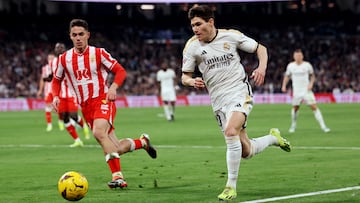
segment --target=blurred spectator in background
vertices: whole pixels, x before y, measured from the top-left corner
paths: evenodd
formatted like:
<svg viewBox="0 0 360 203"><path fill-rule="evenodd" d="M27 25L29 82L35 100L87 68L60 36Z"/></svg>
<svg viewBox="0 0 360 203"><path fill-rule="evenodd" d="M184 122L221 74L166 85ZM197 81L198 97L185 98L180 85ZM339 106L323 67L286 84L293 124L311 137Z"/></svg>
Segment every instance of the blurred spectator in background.
<svg viewBox="0 0 360 203"><path fill-rule="evenodd" d="M240 16L247 16L249 20L241 24L248 30L250 35L256 38L270 48L267 78L264 85L253 89L254 93L281 93L282 74L285 70L284 64L290 60L291 47L302 47L306 43L306 55L310 56L317 78L313 89L314 93L331 93L334 88L340 84L341 91L346 80L350 83L354 92L360 92L360 74L358 70L360 66L360 24L355 19L359 19L359 11L360 5L359 1L353 1L353 5L347 1L337 1L331 9L326 3L316 11L307 6L308 13L300 9L302 5L298 4L299 10L285 10L281 13L268 14L261 9L249 9L243 12L237 12L244 4L231 4L231 9L224 4L218 6L220 12L221 8ZM128 17L129 23L115 21L113 14L89 16L96 29L92 33L92 43L107 48L127 70L128 76L123 86L118 92L120 96L129 95L154 95L158 93L156 77L157 66L163 58L170 59L170 66L175 72L177 77L181 77L181 57L184 41L192 34L187 23L177 18L178 24L174 25L171 19L177 17L175 13L167 18L156 19L156 23L139 21L133 16L121 16L121 20ZM58 41L65 41L63 30L68 26L63 24L63 20L59 20L59 15L53 16L46 14L46 9L41 10L40 17L33 17L38 14L20 8L1 13L0 20L6 21L10 16L17 23L0 23L0 98L7 98L26 97L35 98L38 89L39 69L38 64L45 60L47 53L53 49L52 45ZM178 95L199 94L206 94L206 92L187 88L178 83L180 88L177 92ZM242 56L245 69L250 70L256 67L256 58ZM233 26L239 26L239 21L233 21L233 15L221 15L218 20ZM256 14L266 18L255 26L251 17L254 10L256 10ZM349 10L337 10L337 4L342 2ZM114 32L104 32L110 23ZM12 4L20 4L14 0ZM310 5L315 2L305 2ZM296 15L302 18L292 18ZM266 23L275 21L279 23ZM293 19L291 22L285 19ZM324 2L319 0L319 4Z"/></svg>

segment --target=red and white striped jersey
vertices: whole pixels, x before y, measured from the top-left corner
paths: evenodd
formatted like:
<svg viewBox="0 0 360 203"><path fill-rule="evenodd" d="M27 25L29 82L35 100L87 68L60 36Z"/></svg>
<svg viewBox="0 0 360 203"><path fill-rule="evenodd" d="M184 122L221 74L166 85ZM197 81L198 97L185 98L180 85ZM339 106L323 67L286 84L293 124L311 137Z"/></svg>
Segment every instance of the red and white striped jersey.
<svg viewBox="0 0 360 203"><path fill-rule="evenodd" d="M42 68L42 72L41 77L44 78L48 78L52 73L52 72L51 68L50 63L45 65ZM51 93L52 89L51 82L49 82L45 81L44 84L44 97L46 97Z"/></svg>
<svg viewBox="0 0 360 203"><path fill-rule="evenodd" d="M57 66L58 61L58 57L55 56L53 59L54 60L51 60L50 64L49 62L51 73L54 73Z"/></svg>
<svg viewBox="0 0 360 203"><path fill-rule="evenodd" d="M86 101L91 98L96 98L105 95L108 91L107 81L108 71L112 71L111 70L117 62L105 49L92 46L88 46L85 51L81 54L75 52L74 48L71 49L60 55L58 65L54 73L54 77L61 80L65 77L75 94L78 102L80 104Z"/></svg>
<svg viewBox="0 0 360 203"><path fill-rule="evenodd" d="M61 83L61 88L59 96L61 98L70 98L75 97L75 95L72 91L72 90L69 85L69 84L66 79L65 77L64 79Z"/></svg>
<svg viewBox="0 0 360 203"><path fill-rule="evenodd" d="M68 98L75 97L74 94L69 86L69 85L66 79L64 79L61 83L61 87L59 97L62 98ZM55 57L52 62L51 64L52 66L52 68L51 68L54 73L58 64L59 58L57 57Z"/></svg>

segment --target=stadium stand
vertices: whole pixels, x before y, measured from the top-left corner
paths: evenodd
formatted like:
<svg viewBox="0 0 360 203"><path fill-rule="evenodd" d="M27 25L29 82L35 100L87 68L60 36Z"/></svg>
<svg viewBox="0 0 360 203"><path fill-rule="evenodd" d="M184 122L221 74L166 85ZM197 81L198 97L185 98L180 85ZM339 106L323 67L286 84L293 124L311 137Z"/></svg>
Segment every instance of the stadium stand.
<svg viewBox="0 0 360 203"><path fill-rule="evenodd" d="M115 11L106 13L100 9L96 10L92 7L109 7L113 4L92 4L88 6L88 10L79 16L75 15L76 11L81 11L81 6L75 6L74 13L48 14L46 5L40 4L36 10L24 1L22 5L12 2L8 9L1 10L0 17L0 98L13 98L20 97L35 98L37 92L41 66L45 63L47 53L51 51L56 42L63 41L70 47L68 36L68 22L73 17L82 17L87 19L93 27L90 27L91 35L90 43L100 47L104 47L112 53L128 71L128 76L118 95L158 95L158 89L156 79L156 72L160 61L164 58L169 59L171 67L175 70L179 77L179 95L198 94L204 93L197 90L183 87L180 83L182 51L185 41L192 34L186 16L186 12L182 10L185 5L171 6L176 10L165 16L163 12L158 12L150 19L134 9L131 15L125 10L120 14ZM360 92L360 33L359 14L359 4L355 2L351 9L340 9L336 3L332 8L324 7L310 8L305 12L299 9L291 10L284 10L280 13L273 11L278 9L273 7L269 14L269 8L277 4L266 4L265 9L258 5L248 4L244 10L243 4L213 4L218 9L217 22L229 28L235 27L242 30L268 47L270 57L265 86L254 88L255 92L262 93L280 93L282 77L286 64L291 58L292 51L296 48L303 48L305 55L305 59L311 61L318 79L315 85L314 93L331 93L335 89L340 92L347 91ZM242 52L243 62L248 72L256 66L255 60ZM68 5L60 2L59 9L64 8ZM125 5L127 10L137 5ZM11 18L12 22L7 21Z"/></svg>

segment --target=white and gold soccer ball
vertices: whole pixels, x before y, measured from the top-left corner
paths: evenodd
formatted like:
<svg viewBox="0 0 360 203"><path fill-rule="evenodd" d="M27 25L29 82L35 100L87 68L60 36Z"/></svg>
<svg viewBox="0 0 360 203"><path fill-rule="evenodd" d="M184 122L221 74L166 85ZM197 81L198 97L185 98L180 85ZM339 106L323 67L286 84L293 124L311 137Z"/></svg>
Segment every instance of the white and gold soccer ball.
<svg viewBox="0 0 360 203"><path fill-rule="evenodd" d="M74 171L70 171L68 172L67 172L61 176L58 182L58 190L61 196L65 199L71 201L76 201L81 200L85 196L88 191L88 182L85 176L82 174L78 172Z"/></svg>

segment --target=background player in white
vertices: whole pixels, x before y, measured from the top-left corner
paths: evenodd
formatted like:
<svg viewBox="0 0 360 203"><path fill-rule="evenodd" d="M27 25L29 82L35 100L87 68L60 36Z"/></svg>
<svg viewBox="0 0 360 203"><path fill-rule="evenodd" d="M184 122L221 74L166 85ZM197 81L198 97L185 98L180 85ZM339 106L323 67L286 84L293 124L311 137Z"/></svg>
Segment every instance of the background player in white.
<svg viewBox="0 0 360 203"><path fill-rule="evenodd" d="M291 78L292 82L293 94L292 104L291 115L291 126L289 130L290 133L294 133L296 128L296 122L300 105L304 101L312 110L314 114L315 118L319 123L321 128L325 133L330 132L330 129L326 125L323 118L322 114L320 110L316 104L316 100L314 94L312 90L315 80L315 76L314 71L312 65L308 62L303 60L304 56L301 49L296 49L293 54L294 61L290 62L287 66L285 74L283 79L282 86L282 91L285 92L287 91L286 87Z"/></svg>
<svg viewBox="0 0 360 203"><path fill-rule="evenodd" d="M241 158L250 158L259 153L271 145L281 146L279 147L286 151L291 151L291 147L289 142L282 138L278 129L272 128L267 135L253 139L249 139L246 130L246 125L247 119L252 109L252 90L243 66L240 62L240 58L238 50L256 54L259 60L258 68L255 69L251 77L257 85L263 85L267 66L268 56L266 47L236 30L215 29L214 13L211 8L207 6L199 6L191 8L188 15L190 20L192 29L195 35L188 40L183 51L182 83L187 86L192 86L196 88L207 88L210 96L213 110L216 118L224 136L227 148L226 155L226 161L228 172L228 177L225 189L217 198L225 201L235 199L237 195L236 188ZM193 75L196 65L202 74L202 78L199 77L193 78Z"/></svg>
<svg viewBox="0 0 360 203"><path fill-rule="evenodd" d="M161 68L157 73L157 80L160 84L161 99L162 99L165 116L168 121L172 121L174 120L174 116L176 99L176 95L175 82L176 76L174 71L170 68L168 68L168 63L164 61L164 62L161 63Z"/></svg>

